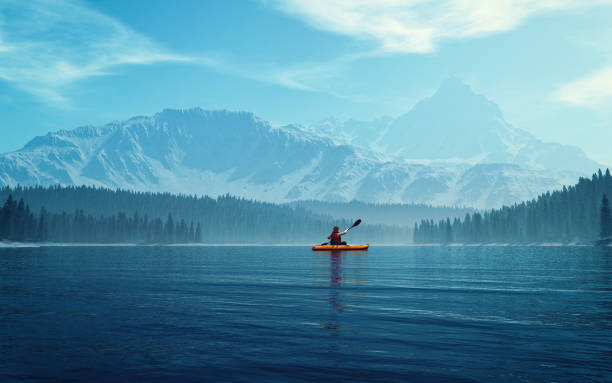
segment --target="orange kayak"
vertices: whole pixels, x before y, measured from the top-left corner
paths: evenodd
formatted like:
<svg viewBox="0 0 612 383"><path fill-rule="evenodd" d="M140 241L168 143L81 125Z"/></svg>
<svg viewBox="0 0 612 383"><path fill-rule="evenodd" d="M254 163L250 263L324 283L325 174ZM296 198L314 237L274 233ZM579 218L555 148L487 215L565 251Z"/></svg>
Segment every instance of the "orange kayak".
<svg viewBox="0 0 612 383"><path fill-rule="evenodd" d="M328 251L332 250L333 251L339 251L337 250L344 251L366 250L369 248L369 244L364 244L362 245L317 245L312 247L313 252L314 251L320 251L324 250Z"/></svg>

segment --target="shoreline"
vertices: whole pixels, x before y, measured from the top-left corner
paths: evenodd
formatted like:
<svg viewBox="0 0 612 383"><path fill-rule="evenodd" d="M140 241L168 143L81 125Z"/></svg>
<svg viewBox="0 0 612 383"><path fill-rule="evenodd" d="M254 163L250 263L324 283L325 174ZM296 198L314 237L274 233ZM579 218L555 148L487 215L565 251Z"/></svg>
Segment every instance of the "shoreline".
<svg viewBox="0 0 612 383"><path fill-rule="evenodd" d="M308 247L312 247L312 244L289 244L241 243L46 243L24 242L10 242L0 241L0 249L5 248L30 248L53 247ZM595 243L539 243L523 244L501 243L467 244L458 243L448 244L416 244L412 243L400 244L369 244L373 247L612 247L612 244L603 245L599 245Z"/></svg>

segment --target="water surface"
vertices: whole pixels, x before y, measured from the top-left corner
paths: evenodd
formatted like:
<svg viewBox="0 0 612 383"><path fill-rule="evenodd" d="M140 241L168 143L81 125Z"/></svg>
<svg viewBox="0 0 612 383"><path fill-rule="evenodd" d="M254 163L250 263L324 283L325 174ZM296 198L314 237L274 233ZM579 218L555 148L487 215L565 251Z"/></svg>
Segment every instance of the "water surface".
<svg viewBox="0 0 612 383"><path fill-rule="evenodd" d="M297 382L306 381L399 382L602 382L612 380L611 337L612 317L611 248L523 247L374 247L367 252L337 254L315 253L304 247L59 247L0 249L0 381L162 381Z"/></svg>

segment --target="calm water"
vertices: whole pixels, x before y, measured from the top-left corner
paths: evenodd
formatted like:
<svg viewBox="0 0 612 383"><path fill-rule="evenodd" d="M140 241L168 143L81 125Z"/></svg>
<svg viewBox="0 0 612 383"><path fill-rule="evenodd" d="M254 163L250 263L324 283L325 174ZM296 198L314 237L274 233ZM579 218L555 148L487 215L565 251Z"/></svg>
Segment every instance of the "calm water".
<svg viewBox="0 0 612 383"><path fill-rule="evenodd" d="M49 247L45 248L0 249L0 381L182 381L281 382L321 381L380 382L612 382L612 248L472 248L374 247L368 252L338 254L314 253L307 247Z"/></svg>

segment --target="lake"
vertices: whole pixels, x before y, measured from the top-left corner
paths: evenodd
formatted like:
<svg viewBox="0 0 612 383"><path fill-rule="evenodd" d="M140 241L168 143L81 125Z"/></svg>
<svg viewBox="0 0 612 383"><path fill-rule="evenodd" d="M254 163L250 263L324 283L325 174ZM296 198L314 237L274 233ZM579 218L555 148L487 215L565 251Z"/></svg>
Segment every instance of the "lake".
<svg viewBox="0 0 612 383"><path fill-rule="evenodd" d="M109 247L0 248L0 381L85 381L92 382L149 381L302 382L307 381L400 382L612 382L612 248L570 247L372 247L369 251L338 254L312 252L308 247L207 246L143 247Z"/></svg>

